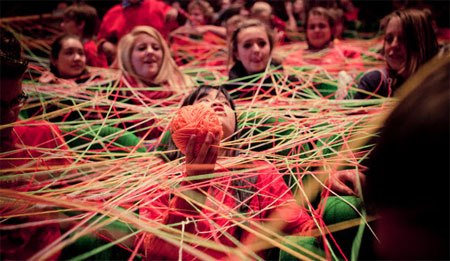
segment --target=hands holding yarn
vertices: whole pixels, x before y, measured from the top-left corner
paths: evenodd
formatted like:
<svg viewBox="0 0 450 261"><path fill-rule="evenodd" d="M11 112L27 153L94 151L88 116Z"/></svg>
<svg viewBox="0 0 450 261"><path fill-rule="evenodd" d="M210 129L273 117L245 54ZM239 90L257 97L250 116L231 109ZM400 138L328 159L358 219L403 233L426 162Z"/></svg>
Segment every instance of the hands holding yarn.
<svg viewBox="0 0 450 261"><path fill-rule="evenodd" d="M186 155L187 171L188 176L200 175L213 172L218 152L218 147L223 134L221 122L214 111L209 107L201 103L182 107L174 118L171 123L172 133L172 139L181 152Z"/></svg>
<svg viewBox="0 0 450 261"><path fill-rule="evenodd" d="M194 176L201 175L214 172L215 165L217 158L220 141L220 137L214 135L209 131L206 136L205 141L202 143L198 154L195 154L195 150L197 143L195 134L190 137L186 150L186 168L187 176Z"/></svg>

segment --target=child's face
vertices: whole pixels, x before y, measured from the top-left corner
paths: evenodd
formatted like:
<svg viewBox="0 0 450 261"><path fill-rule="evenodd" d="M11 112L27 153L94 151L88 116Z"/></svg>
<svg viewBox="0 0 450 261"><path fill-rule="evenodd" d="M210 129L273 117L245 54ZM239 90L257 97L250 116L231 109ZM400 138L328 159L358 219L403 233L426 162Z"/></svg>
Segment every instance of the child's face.
<svg viewBox="0 0 450 261"><path fill-rule="evenodd" d="M161 67L163 58L163 53L162 48L159 42L154 38L147 34L143 33L137 36L131 54L131 58L133 67L137 75L141 77L145 80L150 82L154 80L158 73Z"/></svg>
<svg viewBox="0 0 450 261"><path fill-rule="evenodd" d="M318 15L310 15L308 19L308 23L306 31L309 44L311 48L318 49L326 48L331 40L332 34L331 28L328 21L324 16Z"/></svg>
<svg viewBox="0 0 450 261"><path fill-rule="evenodd" d="M404 68L407 56L406 48L403 37L403 31L401 22L399 17L394 17L390 19L386 29L384 40L384 54L388 67L393 70L397 72Z"/></svg>
<svg viewBox="0 0 450 261"><path fill-rule="evenodd" d="M56 67L61 78L71 78L79 76L85 69L86 65L86 57L84 51L83 44L77 39L71 38L67 38L63 40L61 48L57 58L52 60L53 65Z"/></svg>
<svg viewBox="0 0 450 261"><path fill-rule="evenodd" d="M236 126L236 117L231 105L230 101L228 101L224 94L215 89L211 89L204 95L198 97L194 104L200 103L204 103L212 108L218 117L222 124L223 134L223 138L225 139L229 137L235 132Z"/></svg>
<svg viewBox="0 0 450 261"><path fill-rule="evenodd" d="M263 27L258 27L254 26L243 29L238 33L237 38L237 46L236 59L240 61L246 69L247 73L252 74L262 72L266 67L271 53L271 49L270 45L269 38L266 31Z"/></svg>

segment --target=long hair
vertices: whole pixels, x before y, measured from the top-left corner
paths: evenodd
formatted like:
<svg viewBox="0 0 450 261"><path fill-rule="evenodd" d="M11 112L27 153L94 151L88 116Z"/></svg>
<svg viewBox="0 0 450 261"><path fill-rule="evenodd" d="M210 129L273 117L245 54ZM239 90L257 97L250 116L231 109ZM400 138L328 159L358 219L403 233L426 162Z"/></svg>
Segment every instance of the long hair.
<svg viewBox="0 0 450 261"><path fill-rule="evenodd" d="M217 90L219 94L222 93L230 104L231 108L235 111L235 106L232 98L226 90L226 89L219 86L202 85L195 89L183 102L181 107L192 105L199 99L208 94L209 90ZM235 129L233 134L230 138L230 141L236 140L239 136L238 129L238 125L236 113L235 114ZM182 153L178 151L173 153L167 153L167 158L171 161L182 157ZM171 137L170 136L168 147L168 151L174 151L177 149ZM236 150L231 151L236 155Z"/></svg>
<svg viewBox="0 0 450 261"><path fill-rule="evenodd" d="M433 27L431 14L432 13L416 9L406 9L395 11L383 19L386 26L393 17L398 17L402 24L404 44L407 52L407 56L404 69L402 71L396 73L403 73L408 77L417 71L419 67L436 55L438 51L438 42ZM383 45L383 52L384 50L384 43Z"/></svg>
<svg viewBox="0 0 450 261"><path fill-rule="evenodd" d="M148 26L137 26L131 32L126 35L119 41L118 50L118 58L119 68L125 73L130 75L143 84L144 79L136 73L136 71L132 64L131 55L138 35L142 34L146 34L155 39L161 45L163 56L161 66L152 84L159 85L168 84L173 89L185 89L186 85L191 85L189 78L181 72L172 57L169 49L163 37L155 28Z"/></svg>
<svg viewBox="0 0 450 261"><path fill-rule="evenodd" d="M236 57L238 46L238 42L237 38L239 33L244 29L246 29L252 27L260 27L264 28L264 29L267 34L269 40L270 48L270 52L272 53L275 44L275 40L273 32L266 24L259 20L255 19L249 19L239 24L235 31L233 33L229 43L229 49L228 47L229 52L228 59L228 67L230 67L231 63L237 64L241 62L236 59Z"/></svg>

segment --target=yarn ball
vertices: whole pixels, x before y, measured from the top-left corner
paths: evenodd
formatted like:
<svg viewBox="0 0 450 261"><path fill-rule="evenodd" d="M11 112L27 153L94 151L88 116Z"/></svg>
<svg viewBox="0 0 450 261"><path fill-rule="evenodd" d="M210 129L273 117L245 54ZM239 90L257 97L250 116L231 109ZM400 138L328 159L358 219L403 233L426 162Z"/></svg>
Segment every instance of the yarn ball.
<svg viewBox="0 0 450 261"><path fill-rule="evenodd" d="M214 111L207 105L200 103L193 105L185 106L181 108L173 119L170 125L172 132L172 139L177 147L180 149L183 154L186 154L186 148L192 134L196 134L194 151L195 156L199 154L200 149L206 138L208 131L212 133L214 138L218 136L221 140L223 135L221 122Z"/></svg>

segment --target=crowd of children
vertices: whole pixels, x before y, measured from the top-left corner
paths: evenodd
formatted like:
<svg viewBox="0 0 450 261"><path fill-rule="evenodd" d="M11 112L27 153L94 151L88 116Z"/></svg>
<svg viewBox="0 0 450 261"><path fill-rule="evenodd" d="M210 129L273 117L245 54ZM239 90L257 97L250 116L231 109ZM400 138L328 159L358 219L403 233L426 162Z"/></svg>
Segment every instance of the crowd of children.
<svg viewBox="0 0 450 261"><path fill-rule="evenodd" d="M433 117L442 110L447 117L438 117L447 128L437 130L439 137L448 141L448 72L448 50L440 49L436 25L430 10L408 9L395 10L381 21L382 44L377 59L383 66L370 70L361 77L350 77L356 87L343 93L318 91L319 95L304 87L322 84L293 73L326 68L327 73L345 77L353 72L341 68L362 66L367 54L359 52L346 40L346 36L359 37L355 29L350 35L347 28L357 25L361 9L350 0L330 1L284 1L285 19L281 19L273 1L221 1L217 6L205 0L192 0L187 3L174 1L170 4L159 0L123 0L113 7L100 19L95 8L86 4L74 4L65 8L60 23L61 34L55 35L50 46L49 67L36 79L25 73L28 65L17 37L2 27L1 64L1 125L0 130L1 152L0 163L4 179L0 179L1 188L27 192L63 188L65 184L53 184L54 175L71 175L77 169L65 169L75 163L58 126L44 121L25 120L23 126L17 125L19 113L28 98L22 87L23 78L41 85L61 86L76 89L87 82L97 81L111 106L107 109L95 107L98 113L90 114L83 110L63 110L68 116L57 118L56 123L90 119L103 121L110 110L127 112L126 119L117 116L115 127L125 132L132 125L134 134L144 141L147 151L163 150L164 155L158 165L164 166L164 160L182 165L182 176L163 177L177 182L181 192L162 192L160 197L140 201L139 218L149 223L147 232L134 232L131 247L147 260L190 259L209 257L214 259L239 258L223 249L253 248L264 230L254 223L281 222L281 233L309 235L317 222L313 204L298 205L295 189L287 184L283 173L269 157L258 160L251 159L230 168L230 162L246 159L236 141L245 130L239 125L235 102L244 105L257 101L270 103L278 99L339 99L345 102L354 100L399 97L405 93L403 86L417 79L417 71L429 78L435 72L440 77L433 86L423 79L424 85L443 93L443 101L434 104L420 103ZM410 124L408 116L397 114L412 107L418 95L431 95L433 99L440 100L422 87L413 91L390 117L365 168L336 173L327 186L334 194L362 196L367 184L371 197L387 217L380 225L381 240L391 243L387 229L406 215L393 211L396 206L375 190L387 173L398 174L381 166L385 160L393 164L395 139L406 138L402 146L421 136L400 136L395 130L397 120ZM71 232L53 221L56 208L42 207L43 214L36 217L1 217L7 232L0 234L2 248L0 252L1 259L9 260L28 259L58 241L61 234ZM182 107L203 104L214 112L220 121L223 137L204 132L204 140L194 133L187 138L187 147L184 157L174 144L163 117L133 118L133 113L117 104L118 99L149 115L153 109L174 105ZM417 256L381 245L380 251L370 257L393 258L449 258L441 241L434 240L432 245L417 246ZM183 71L183 68L217 66L218 76L225 80L219 86L212 86ZM190 242L181 244L170 235L179 233L212 241L224 247ZM101 73L93 74L98 70L113 71L120 75L113 84L118 92L110 92ZM4 201L1 206L4 213L14 214L27 208ZM419 236L436 237L448 243L448 238L433 227ZM269 253L258 248L244 257L269 259ZM62 106L46 101L32 118L41 116L53 106ZM77 255L59 249L46 259ZM432 59L441 67L426 71L420 69ZM157 195L163 188L149 185L145 190ZM448 155L448 142L444 148L435 141L431 149L447 149L442 155ZM219 54L228 59L211 62L209 58ZM150 233L157 223L163 226L162 232ZM431 170L438 172L449 167L439 164ZM425 215L424 211L404 207L410 212ZM393 198L396 194L392 186L386 186ZM289 44L296 46L294 50L282 49ZM408 157L398 155L404 165ZM319 141L314 140L312 147L319 147ZM109 232L108 237L113 241L117 238ZM43 169L52 170L50 177ZM398 240L406 240L404 236L397 236ZM20 227L28 222L35 225ZM243 219L248 227L238 222ZM216 206L223 212L214 212ZM444 46L450 39L443 39ZM406 149L398 153L410 153Z"/></svg>

